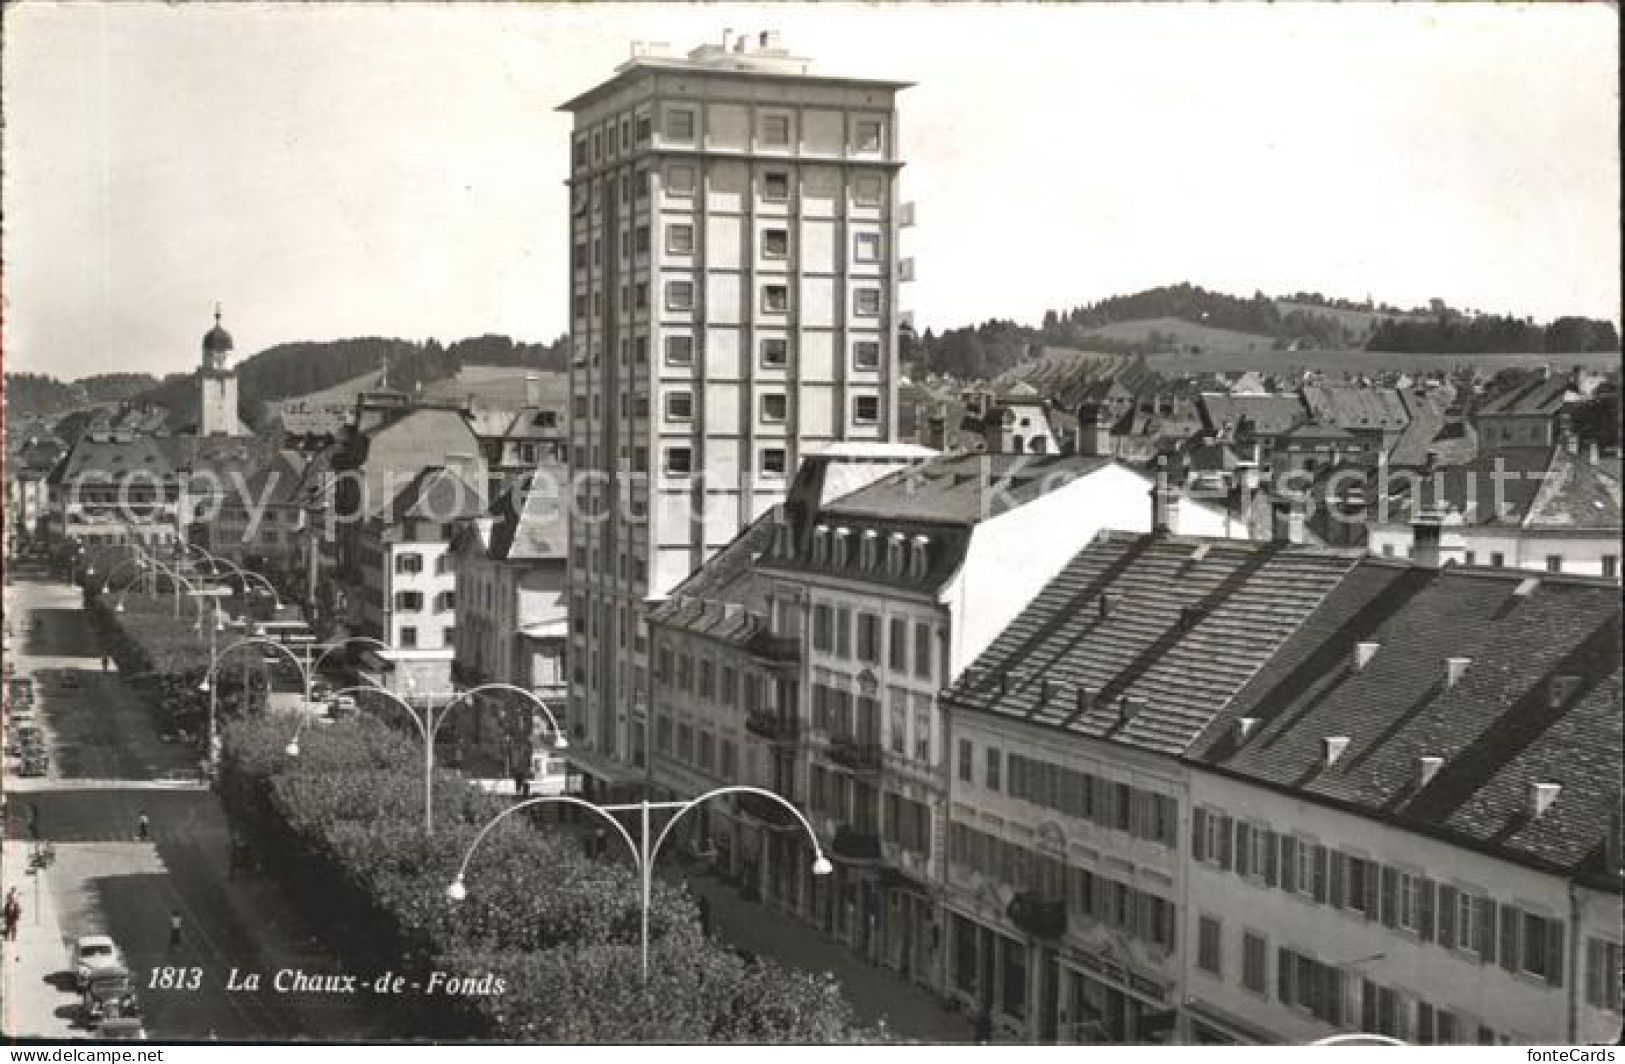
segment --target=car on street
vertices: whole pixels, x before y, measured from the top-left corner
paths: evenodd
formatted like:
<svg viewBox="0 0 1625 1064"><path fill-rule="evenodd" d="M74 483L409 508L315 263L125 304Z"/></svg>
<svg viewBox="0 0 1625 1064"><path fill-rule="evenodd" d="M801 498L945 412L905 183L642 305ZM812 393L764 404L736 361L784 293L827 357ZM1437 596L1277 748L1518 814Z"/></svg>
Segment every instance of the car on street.
<svg viewBox="0 0 1625 1064"><path fill-rule="evenodd" d="M121 971L125 969L124 958L119 948L110 936L103 934L92 934L79 937L76 941L71 958L77 989L84 991L92 979L101 973L117 969Z"/></svg>
<svg viewBox="0 0 1625 1064"><path fill-rule="evenodd" d="M148 1036L141 1019L134 1016L120 1016L120 1017L104 1019L96 1026L96 1038L103 1040L147 1040Z"/></svg>

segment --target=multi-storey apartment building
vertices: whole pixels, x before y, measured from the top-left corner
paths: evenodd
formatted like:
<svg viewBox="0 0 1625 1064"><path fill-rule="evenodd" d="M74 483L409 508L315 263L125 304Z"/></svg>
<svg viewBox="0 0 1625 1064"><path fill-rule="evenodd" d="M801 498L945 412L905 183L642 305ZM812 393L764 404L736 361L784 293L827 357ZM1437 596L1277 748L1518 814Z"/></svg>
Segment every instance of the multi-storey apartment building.
<svg viewBox="0 0 1625 1064"><path fill-rule="evenodd" d="M655 644L653 778L661 789L688 796L721 782L767 786L805 807L836 865L833 877L812 877L806 839L771 806L751 800L711 816L709 835L719 860L775 904L797 913L866 957L928 985L938 984L940 963L939 893L946 846L948 746L936 697L1066 562L1109 522L1146 529L1163 524L1189 532L1223 533L1226 515L1163 491L1153 506L1151 479L1105 456L959 455L932 458L833 493L805 468L783 506L715 558L652 614Z"/></svg>
<svg viewBox="0 0 1625 1064"><path fill-rule="evenodd" d="M1614 1042L1620 1035L1621 866L1619 847L1621 716L1620 606L1617 585L1601 579L1367 560L1339 585L1206 729L1191 751L1188 904L1182 918L1191 1037L1200 1042L1305 1042L1354 1029L1425 1044Z"/></svg>
<svg viewBox="0 0 1625 1064"><path fill-rule="evenodd" d="M1016 1040L1123 1043L1173 1040L1179 1013L1186 887L1182 828L1191 804L1177 755L1358 561L1359 551L1331 552L1303 546L1290 519L1269 542L1240 542L1168 536L1105 535L1069 560L945 695L950 819L943 905L943 990Z"/></svg>
<svg viewBox="0 0 1625 1064"><path fill-rule="evenodd" d="M1612 1041L1620 1033L1619 602L1610 581L1448 565L1423 521L1409 562L1285 542L1241 544L1163 536L1102 539L1077 555L943 697L952 757L943 989L1014 1036L1044 1041L1302 1042L1358 1031L1423 1043Z"/></svg>
<svg viewBox="0 0 1625 1064"><path fill-rule="evenodd" d="M561 106L575 117L570 159L571 469L580 494L570 535L572 608L583 616L572 637L572 750L591 787L642 781L645 743L646 600L664 595L783 495L788 477L808 450L834 441L885 441L894 435L899 223L896 82L817 76L770 33L704 46L678 58L641 45L611 78Z"/></svg>

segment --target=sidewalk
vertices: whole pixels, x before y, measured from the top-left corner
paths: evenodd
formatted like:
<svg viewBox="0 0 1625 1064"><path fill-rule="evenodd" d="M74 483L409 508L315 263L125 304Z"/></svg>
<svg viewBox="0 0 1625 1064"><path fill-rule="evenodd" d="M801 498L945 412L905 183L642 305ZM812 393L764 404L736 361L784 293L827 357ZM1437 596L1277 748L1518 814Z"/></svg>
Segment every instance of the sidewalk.
<svg viewBox="0 0 1625 1064"><path fill-rule="evenodd" d="M974 1039L971 1018L949 1009L939 997L880 966L872 965L810 925L784 913L741 898L737 890L710 878L684 875L683 880L694 895L706 897L710 903L714 937L724 943L803 971L834 974L861 1022L872 1027L882 1021L891 1036L912 1041L972 1043Z"/></svg>
<svg viewBox="0 0 1625 1064"><path fill-rule="evenodd" d="M0 895L16 886L23 911L16 942L5 942L4 958L0 965L0 1032L9 1037L82 1038L86 1032L70 1027L78 1007L78 995L58 990L53 977L67 970L68 945L64 940L49 884L30 872L28 842L8 840L0 844ZM48 881L49 869L43 875Z"/></svg>

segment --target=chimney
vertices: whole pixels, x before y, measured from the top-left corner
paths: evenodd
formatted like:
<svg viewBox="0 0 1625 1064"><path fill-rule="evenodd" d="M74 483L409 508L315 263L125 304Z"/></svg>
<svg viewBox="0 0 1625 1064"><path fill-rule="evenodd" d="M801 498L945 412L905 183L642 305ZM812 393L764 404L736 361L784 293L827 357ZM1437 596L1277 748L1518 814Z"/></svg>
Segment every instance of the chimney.
<svg viewBox="0 0 1625 1064"><path fill-rule="evenodd" d="M724 28L722 36L722 49L725 51L729 50L734 45L734 31L730 28Z"/></svg>
<svg viewBox="0 0 1625 1064"><path fill-rule="evenodd" d="M1079 432L1080 438L1078 453L1085 456L1105 456L1113 453L1111 429L1107 411L1098 408L1091 413L1085 412L1080 418Z"/></svg>
<svg viewBox="0 0 1625 1064"><path fill-rule="evenodd" d="M1109 594L1102 593L1097 600L1097 609L1099 620L1107 620L1112 614L1114 607L1113 597Z"/></svg>
<svg viewBox="0 0 1625 1064"><path fill-rule="evenodd" d="M1039 704L1041 708L1048 706L1052 699L1054 690L1054 685L1051 680L1046 679L1041 682L1041 686Z"/></svg>
<svg viewBox="0 0 1625 1064"><path fill-rule="evenodd" d="M1436 512L1423 512L1416 515L1411 523L1413 537L1411 551L1411 559L1414 564L1422 568L1439 569L1442 565L1442 537L1443 525L1442 518Z"/></svg>
<svg viewBox="0 0 1625 1064"><path fill-rule="evenodd" d="M1237 741L1238 745L1245 742L1257 728L1260 723L1260 718L1252 717L1242 717L1237 719L1236 723Z"/></svg>
<svg viewBox="0 0 1625 1064"><path fill-rule="evenodd" d="M1118 707L1120 724L1126 725L1138 716L1148 705L1147 700L1142 697L1125 695L1120 698Z"/></svg>
<svg viewBox="0 0 1625 1064"><path fill-rule="evenodd" d="M1338 761L1346 749L1350 741L1348 736L1332 736L1323 739L1323 767L1330 767Z"/></svg>
<svg viewBox="0 0 1625 1064"><path fill-rule="evenodd" d="M1420 756L1417 763L1417 789L1425 788L1437 774L1444 762L1443 757L1433 756Z"/></svg>
<svg viewBox="0 0 1625 1064"><path fill-rule="evenodd" d="M540 376L535 373L527 373L525 377L525 402L527 407L539 407L541 399L541 387Z"/></svg>
<svg viewBox="0 0 1625 1064"><path fill-rule="evenodd" d="M1167 470L1159 470L1156 481L1151 489L1152 509L1151 530L1154 535L1167 535L1177 531L1179 521L1180 499L1178 488L1169 482Z"/></svg>
<svg viewBox="0 0 1625 1064"><path fill-rule="evenodd" d="M1554 676L1550 682L1548 702L1549 708L1559 709L1572 697L1579 684L1579 677L1565 674Z"/></svg>
<svg viewBox="0 0 1625 1064"><path fill-rule="evenodd" d="M947 446L947 427L946 404L939 404L937 412L931 414L924 419L925 429L925 436L924 445L934 450L945 451Z"/></svg>
<svg viewBox="0 0 1625 1064"><path fill-rule="evenodd" d="M1272 540L1278 544L1303 544L1305 540L1305 506L1301 496L1296 494L1274 500L1272 504Z"/></svg>
<svg viewBox="0 0 1625 1064"><path fill-rule="evenodd" d="M1454 688L1464 675L1471 662L1471 658L1461 657L1450 657L1445 659L1445 686L1446 690Z"/></svg>
<svg viewBox="0 0 1625 1064"><path fill-rule="evenodd" d="M1335 525L1332 538L1335 543L1346 546L1354 545L1357 541L1356 530L1367 522L1367 501L1363 487L1355 486L1347 490L1340 499L1338 509L1334 514Z"/></svg>
<svg viewBox="0 0 1625 1064"><path fill-rule="evenodd" d="M1557 800L1562 789L1560 784L1553 782L1532 782L1528 789L1528 815L1533 819L1537 819L1544 815Z"/></svg>
<svg viewBox="0 0 1625 1064"><path fill-rule="evenodd" d="M1085 715L1092 711L1096 694L1096 689L1081 685L1076 692L1076 715L1081 716Z"/></svg>

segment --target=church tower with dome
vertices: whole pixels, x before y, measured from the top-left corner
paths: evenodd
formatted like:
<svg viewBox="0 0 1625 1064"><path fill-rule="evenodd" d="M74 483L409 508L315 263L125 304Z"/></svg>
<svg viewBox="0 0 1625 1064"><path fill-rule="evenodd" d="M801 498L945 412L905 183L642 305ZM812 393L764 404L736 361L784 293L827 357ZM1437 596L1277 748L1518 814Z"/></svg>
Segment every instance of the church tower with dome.
<svg viewBox="0 0 1625 1064"><path fill-rule="evenodd" d="M202 339L202 363L198 371L199 403L197 434L204 437L219 435L233 436L243 434L243 427L238 415L237 375L230 363L234 347L232 336L221 326L221 311L218 304L215 311L215 325Z"/></svg>

